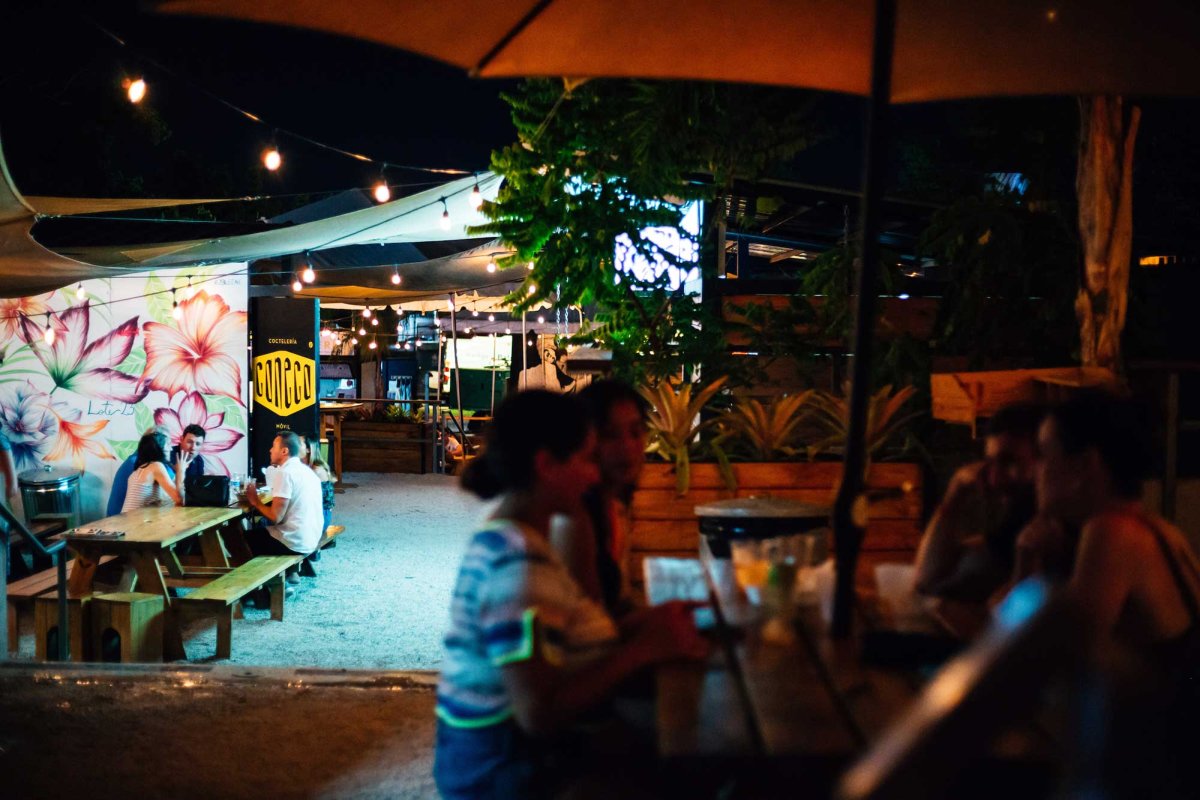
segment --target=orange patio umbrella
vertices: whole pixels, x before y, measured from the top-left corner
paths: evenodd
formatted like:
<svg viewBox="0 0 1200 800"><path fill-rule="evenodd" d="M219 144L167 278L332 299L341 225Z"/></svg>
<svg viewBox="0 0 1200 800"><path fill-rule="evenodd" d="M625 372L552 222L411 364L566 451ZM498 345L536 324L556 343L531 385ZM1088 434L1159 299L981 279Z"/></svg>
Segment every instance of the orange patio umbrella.
<svg viewBox="0 0 1200 800"><path fill-rule="evenodd" d="M310 28L402 48L462 67L479 77L549 76L693 79L778 85L865 95L868 101L861 223L862 230L849 425L843 479L834 512L838 576L833 627L835 636L849 633L855 565L866 523L865 432L878 259L879 202L890 104L995 96L1131 94L1200 95L1200 4L1194 0L1002 0L740 0L737 4L712 0L420 0L366 0L337 4L316 0L151 0L151 5L164 12L218 16Z"/></svg>

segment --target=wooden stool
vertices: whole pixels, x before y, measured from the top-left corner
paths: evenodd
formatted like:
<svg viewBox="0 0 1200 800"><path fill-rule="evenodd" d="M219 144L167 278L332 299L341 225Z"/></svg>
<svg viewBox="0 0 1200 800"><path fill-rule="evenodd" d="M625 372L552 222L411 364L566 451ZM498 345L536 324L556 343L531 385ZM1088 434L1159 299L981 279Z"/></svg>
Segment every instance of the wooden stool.
<svg viewBox="0 0 1200 800"><path fill-rule="evenodd" d="M115 648L110 644L115 636L118 640L120 663L143 662L161 662L163 647L164 602L162 596L146 593L126 592L92 595L92 637L95 654L98 660L113 660L111 652Z"/></svg>
<svg viewBox="0 0 1200 800"><path fill-rule="evenodd" d="M34 598L35 651L37 659L41 661L51 660L51 654L57 655L57 647L50 644L51 637L58 637L59 612L57 592ZM80 598L68 598L68 628L70 659L75 662L85 662L92 658L89 618L91 595Z"/></svg>

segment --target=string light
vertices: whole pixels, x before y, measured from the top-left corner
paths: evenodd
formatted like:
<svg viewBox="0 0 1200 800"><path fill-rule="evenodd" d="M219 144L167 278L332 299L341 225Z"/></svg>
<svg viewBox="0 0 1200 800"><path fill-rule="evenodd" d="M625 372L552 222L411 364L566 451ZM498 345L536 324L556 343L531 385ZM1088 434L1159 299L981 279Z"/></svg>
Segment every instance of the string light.
<svg viewBox="0 0 1200 800"><path fill-rule="evenodd" d="M391 283L394 285L400 285L402 279L398 271L398 268L394 268L393 274L391 277Z"/></svg>
<svg viewBox="0 0 1200 800"><path fill-rule="evenodd" d="M468 328L465 328L464 332L466 335L470 335L472 331L471 327L466 327Z"/></svg>
<svg viewBox="0 0 1200 800"><path fill-rule="evenodd" d="M533 271L534 269L534 263L533 261L529 261L526 266L528 271Z"/></svg>
<svg viewBox="0 0 1200 800"><path fill-rule="evenodd" d="M386 182L382 179L373 187L373 196L376 202L382 204L389 202L391 198L391 193L390 188Z"/></svg>
<svg viewBox="0 0 1200 800"><path fill-rule="evenodd" d="M528 287L528 294L531 295L535 294L536 290L536 284L531 283Z"/></svg>
<svg viewBox="0 0 1200 800"><path fill-rule="evenodd" d="M360 326L358 330L358 334L362 336L366 336L366 332L365 327Z"/></svg>
<svg viewBox="0 0 1200 800"><path fill-rule="evenodd" d="M489 313L488 317L487 318L489 322L494 322L495 320L495 316L493 313Z"/></svg>
<svg viewBox="0 0 1200 800"><path fill-rule="evenodd" d="M129 101L134 104L139 104L145 97L147 93L147 86L144 79L140 78L125 81L126 94Z"/></svg>
<svg viewBox="0 0 1200 800"><path fill-rule="evenodd" d="M293 291L298 293L303 290L303 285L301 281L299 276L295 276L293 281L292 286Z"/></svg>
<svg viewBox="0 0 1200 800"><path fill-rule="evenodd" d="M266 169L273 172L278 170L282 164L282 158L281 154L276 146L272 146L264 150L262 154L262 163Z"/></svg>
<svg viewBox="0 0 1200 800"><path fill-rule="evenodd" d="M371 306L367 305L362 312L362 317L367 318L371 318L372 314Z"/></svg>
<svg viewBox="0 0 1200 800"><path fill-rule="evenodd" d="M84 300L86 298L87 294L81 282L78 285L76 294L76 298L80 300Z"/></svg>
<svg viewBox="0 0 1200 800"><path fill-rule="evenodd" d="M376 339L372 339L368 345L369 349L373 350L377 349L377 344L375 340Z"/></svg>
<svg viewBox="0 0 1200 800"><path fill-rule="evenodd" d="M440 198L444 208L440 221L440 226L442 230L447 231L451 228L451 221L447 203L445 198Z"/></svg>
<svg viewBox="0 0 1200 800"><path fill-rule="evenodd" d="M505 334L507 335L511 335L511 327L507 326L505 328Z"/></svg>
<svg viewBox="0 0 1200 800"><path fill-rule="evenodd" d="M352 345L357 346L358 344L358 339L356 338L351 338L351 341Z"/></svg>
<svg viewBox="0 0 1200 800"><path fill-rule="evenodd" d="M180 320L182 317L182 310L177 301L176 297L176 293L174 289L171 290L172 300L172 317L176 320Z"/></svg>
<svg viewBox="0 0 1200 800"><path fill-rule="evenodd" d="M471 313L472 317L477 317L479 316L479 312L476 308L472 308Z"/></svg>
<svg viewBox="0 0 1200 800"><path fill-rule="evenodd" d="M310 255L306 253L305 256L306 262L306 266L301 275L303 282L311 284L316 281L316 274L314 269L313 269Z"/></svg>
<svg viewBox="0 0 1200 800"><path fill-rule="evenodd" d="M187 275L187 284L186 288L185 299L189 299L194 295L193 288L193 280L191 275Z"/></svg>
<svg viewBox="0 0 1200 800"><path fill-rule="evenodd" d="M43 338L46 344L52 346L56 339L56 334L53 327L50 314L46 314L46 327L43 333Z"/></svg>
<svg viewBox="0 0 1200 800"><path fill-rule="evenodd" d="M376 317L371 317L371 324L374 326L378 326L379 322L377 315Z"/></svg>
<svg viewBox="0 0 1200 800"><path fill-rule="evenodd" d="M537 321L540 325L545 323L545 318L542 314L537 317Z"/></svg>
<svg viewBox="0 0 1200 800"><path fill-rule="evenodd" d="M482 206L483 198L477 181L469 196L470 207L474 210L478 210Z"/></svg>
<svg viewBox="0 0 1200 800"><path fill-rule="evenodd" d="M486 271L489 273L494 273L497 269L497 265L494 260L489 259L486 265Z"/></svg>

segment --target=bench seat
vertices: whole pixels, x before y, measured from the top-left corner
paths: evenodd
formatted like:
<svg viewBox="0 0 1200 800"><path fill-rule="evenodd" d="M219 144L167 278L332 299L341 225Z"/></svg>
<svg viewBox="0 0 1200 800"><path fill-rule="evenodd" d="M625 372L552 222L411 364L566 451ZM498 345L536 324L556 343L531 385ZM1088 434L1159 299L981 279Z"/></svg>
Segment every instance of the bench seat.
<svg viewBox="0 0 1200 800"><path fill-rule="evenodd" d="M8 584L6 589L8 628L8 639L7 646L10 653L17 652L19 645L18 614L20 606L31 606L36 598L57 590L57 568L50 568ZM67 579L71 577L76 561L72 559L66 563ZM99 564L103 565L117 559L112 554L101 557Z"/></svg>
<svg viewBox="0 0 1200 800"><path fill-rule="evenodd" d="M300 556L258 556L198 588L173 603L173 607L182 614L198 617L214 617L217 623L217 658L231 658L231 631L235 608L246 595L264 585L268 588L271 598L271 619L283 620L285 586L284 575L286 570L301 560Z"/></svg>

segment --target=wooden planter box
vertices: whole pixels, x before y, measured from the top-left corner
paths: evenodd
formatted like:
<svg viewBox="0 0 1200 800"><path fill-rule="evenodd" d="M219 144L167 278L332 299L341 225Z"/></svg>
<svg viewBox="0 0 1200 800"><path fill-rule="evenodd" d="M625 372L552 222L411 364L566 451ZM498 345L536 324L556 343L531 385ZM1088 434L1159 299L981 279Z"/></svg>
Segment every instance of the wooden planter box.
<svg viewBox="0 0 1200 800"><path fill-rule="evenodd" d="M690 490L682 498L676 495L673 465L653 462L645 467L632 501L632 523L630 576L636 587L642 584L642 560L652 556L696 557L699 544L699 530L694 506L721 499L767 494L776 497L832 506L835 490L842 474L841 462L814 462L810 463L746 463L733 465L738 487L734 493L726 490L716 464L692 464ZM875 463L868 474L870 520L859 563L860 580L872 574L874 564L892 561L912 561L922 533L922 472L918 464L905 462Z"/></svg>
<svg viewBox="0 0 1200 800"><path fill-rule="evenodd" d="M434 466L433 444L435 437L432 423L400 423L347 420L342 423L342 448L343 470L348 472L413 473L423 474L432 471Z"/></svg>

